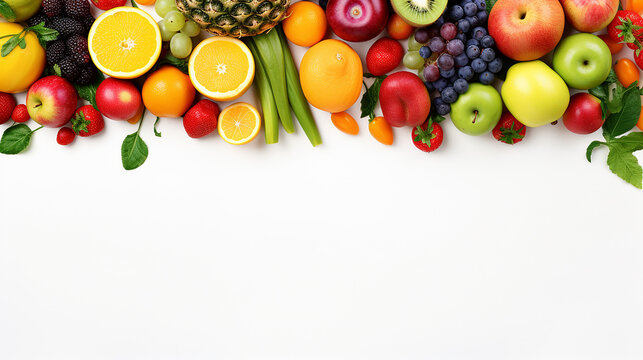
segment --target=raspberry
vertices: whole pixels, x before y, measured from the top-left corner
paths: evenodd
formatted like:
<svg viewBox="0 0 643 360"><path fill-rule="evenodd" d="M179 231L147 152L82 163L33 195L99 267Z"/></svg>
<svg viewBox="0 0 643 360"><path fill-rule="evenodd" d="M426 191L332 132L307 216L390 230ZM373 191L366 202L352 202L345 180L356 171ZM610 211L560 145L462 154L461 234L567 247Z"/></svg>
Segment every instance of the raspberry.
<svg viewBox="0 0 643 360"><path fill-rule="evenodd" d="M87 38L81 35L73 35L66 40L66 46L73 59L78 65L82 65L86 64L90 62L90 58L88 50L88 43Z"/></svg>
<svg viewBox="0 0 643 360"><path fill-rule="evenodd" d="M88 0L64 0L64 6L66 14L72 17L77 19L81 19L86 17L91 16L90 7Z"/></svg>
<svg viewBox="0 0 643 360"><path fill-rule="evenodd" d="M63 127L61 128L60 128L57 134L56 140L58 144L63 145L68 145L73 142L74 138L75 140L76 135L72 129L68 127Z"/></svg>
<svg viewBox="0 0 643 360"><path fill-rule="evenodd" d="M27 122L30 118L26 105L22 104L20 104L15 107L12 113L12 120L13 120L18 123L22 123Z"/></svg>
<svg viewBox="0 0 643 360"><path fill-rule="evenodd" d="M57 63L65 57L66 50L66 46L64 40L57 40L48 44L46 51L46 55L47 63L50 66Z"/></svg>
<svg viewBox="0 0 643 360"><path fill-rule="evenodd" d="M94 81L96 74L96 69L93 64L89 64L80 69L80 72L76 81L77 85L88 85Z"/></svg>
<svg viewBox="0 0 643 360"><path fill-rule="evenodd" d="M73 83L79 75L79 69L75 62L73 61L71 57L65 57L57 63L60 68L62 77Z"/></svg>
<svg viewBox="0 0 643 360"><path fill-rule="evenodd" d="M62 11L63 7L63 0L43 0L42 3L42 7L45 14L50 17L58 16Z"/></svg>
<svg viewBox="0 0 643 360"><path fill-rule="evenodd" d="M66 17L58 17L52 19L49 27L53 29L58 31L62 37L66 38L72 35L77 34L84 34L85 30L84 26L78 21L74 19Z"/></svg>

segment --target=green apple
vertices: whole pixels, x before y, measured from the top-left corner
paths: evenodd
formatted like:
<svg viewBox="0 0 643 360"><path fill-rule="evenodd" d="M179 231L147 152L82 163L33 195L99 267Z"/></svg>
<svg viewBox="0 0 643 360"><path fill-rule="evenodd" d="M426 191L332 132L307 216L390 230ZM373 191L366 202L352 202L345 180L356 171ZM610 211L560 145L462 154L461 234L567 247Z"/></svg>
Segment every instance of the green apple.
<svg viewBox="0 0 643 360"><path fill-rule="evenodd" d="M561 41L555 50L553 56L553 68L564 80L569 86L578 89L586 90L600 85L608 76L610 72L612 61L611 53L605 42L595 35L587 33L578 33L568 37Z"/></svg>
<svg viewBox="0 0 643 360"><path fill-rule="evenodd" d="M0 11L0 18L6 18L6 20L13 22L21 22L26 20L33 16L39 9L41 4L41 0L3 0L12 10L15 17L7 18Z"/></svg>
<svg viewBox="0 0 643 360"><path fill-rule="evenodd" d="M553 122L562 117L570 101L570 93L565 81L554 71L542 61L537 60L533 61L518 63L510 67L501 89L502 98L508 110L522 123L530 127L536 127Z"/></svg>
<svg viewBox="0 0 643 360"><path fill-rule="evenodd" d="M494 87L477 83L472 83L466 93L459 96L457 101L451 105L451 119L454 125L461 131L466 134L476 136L488 133L497 125L502 113L502 100L498 92Z"/></svg>

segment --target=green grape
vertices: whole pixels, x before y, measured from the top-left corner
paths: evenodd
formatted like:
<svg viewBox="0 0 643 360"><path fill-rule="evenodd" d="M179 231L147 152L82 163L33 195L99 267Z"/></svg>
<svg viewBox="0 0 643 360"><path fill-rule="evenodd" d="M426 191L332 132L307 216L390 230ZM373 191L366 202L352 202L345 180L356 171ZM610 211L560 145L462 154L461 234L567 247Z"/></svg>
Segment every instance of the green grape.
<svg viewBox="0 0 643 360"><path fill-rule="evenodd" d="M180 31L190 37L194 37L200 34L201 28L197 23L191 20L188 20Z"/></svg>
<svg viewBox="0 0 643 360"><path fill-rule="evenodd" d="M412 33L409 38L408 41L408 50L411 51L417 51L423 46L422 44L417 42L415 39L414 33Z"/></svg>
<svg viewBox="0 0 643 360"><path fill-rule="evenodd" d="M424 65L425 59L421 57L421 56L418 51L409 51L409 52L405 54L403 58L403 62L406 67L410 69L421 69Z"/></svg>
<svg viewBox="0 0 643 360"><path fill-rule="evenodd" d="M418 77L424 82L427 80L424 77L424 67L423 67L418 70Z"/></svg>
<svg viewBox="0 0 643 360"><path fill-rule="evenodd" d="M158 23L162 39L162 41L166 42L170 41L172 37L176 34L176 31L171 31L167 29L166 25L165 20L161 19Z"/></svg>
<svg viewBox="0 0 643 360"><path fill-rule="evenodd" d="M185 18L183 14L177 10L171 10L164 16L165 24L166 28L171 31L178 31L182 29L185 23Z"/></svg>
<svg viewBox="0 0 643 360"><path fill-rule="evenodd" d="M176 5L174 0L157 0L155 4L155 10L157 14L161 17L165 17L165 16L169 11L173 10L177 10Z"/></svg>
<svg viewBox="0 0 643 360"><path fill-rule="evenodd" d="M180 58L187 58L190 54L192 50L192 41L190 37L182 33L176 33L172 38L170 42L170 50L173 56Z"/></svg>

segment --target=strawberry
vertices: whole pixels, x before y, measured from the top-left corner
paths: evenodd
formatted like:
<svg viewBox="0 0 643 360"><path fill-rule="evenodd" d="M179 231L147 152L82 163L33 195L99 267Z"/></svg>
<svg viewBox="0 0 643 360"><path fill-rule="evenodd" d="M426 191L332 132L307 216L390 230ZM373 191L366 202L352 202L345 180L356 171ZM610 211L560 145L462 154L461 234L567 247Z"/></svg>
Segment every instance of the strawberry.
<svg viewBox="0 0 643 360"><path fill-rule="evenodd" d="M400 63L404 55L404 50L398 41L387 37L383 37L376 41L369 49L366 56L366 61L367 67L370 73L375 76L381 76L395 69Z"/></svg>
<svg viewBox="0 0 643 360"><path fill-rule="evenodd" d="M125 5L126 1L127 0L91 0L93 4L93 5L102 10L109 10L116 7L120 7Z"/></svg>
<svg viewBox="0 0 643 360"><path fill-rule="evenodd" d="M422 124L414 128L411 133L412 139L415 146L423 152L433 152L441 146L443 139L443 132L442 128L437 121L435 123L431 118Z"/></svg>
<svg viewBox="0 0 643 360"><path fill-rule="evenodd" d="M198 102L185 113L183 120L183 124L187 134L193 138L201 138L211 133L217 129L218 119L220 111L219 106L215 103L209 100L203 99Z"/></svg>
<svg viewBox="0 0 643 360"><path fill-rule="evenodd" d="M82 137L86 137L94 135L98 133L104 129L104 119L100 112L90 105L86 105L77 109L71 120L72 124L72 128L75 133Z"/></svg>
<svg viewBox="0 0 643 360"><path fill-rule="evenodd" d="M643 52L639 51L634 51L634 59L637 65L640 69L643 69Z"/></svg>
<svg viewBox="0 0 643 360"><path fill-rule="evenodd" d="M643 18L637 12L629 10L619 10L612 22L607 26L608 36L614 41L627 44L628 47L635 50L641 48L641 39L643 36Z"/></svg>
<svg viewBox="0 0 643 360"><path fill-rule="evenodd" d="M507 111L505 111L502 115L498 123L492 131L492 135L499 141L508 144L512 145L521 141L522 141L526 133L526 126L517 120L512 114Z"/></svg>
<svg viewBox="0 0 643 360"><path fill-rule="evenodd" d="M67 127L61 127L58 132L56 139L58 144L63 145L68 145L74 141L76 134L71 128Z"/></svg>
<svg viewBox="0 0 643 360"><path fill-rule="evenodd" d="M11 116L12 120L13 120L18 123L22 123L27 122L30 118L26 105L22 104L15 106Z"/></svg>
<svg viewBox="0 0 643 360"><path fill-rule="evenodd" d="M6 93L0 92L0 124L4 124L6 122L11 118L13 111L16 106L16 101L13 95Z"/></svg>

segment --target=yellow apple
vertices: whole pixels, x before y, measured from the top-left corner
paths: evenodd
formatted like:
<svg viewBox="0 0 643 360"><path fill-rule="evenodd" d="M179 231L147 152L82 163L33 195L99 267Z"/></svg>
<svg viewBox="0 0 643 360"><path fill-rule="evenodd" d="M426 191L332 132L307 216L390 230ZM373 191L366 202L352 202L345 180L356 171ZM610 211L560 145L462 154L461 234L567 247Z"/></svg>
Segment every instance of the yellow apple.
<svg viewBox="0 0 643 360"><path fill-rule="evenodd" d="M506 79L501 89L502 98L508 110L522 123L530 127L538 127L552 122L561 118L568 106L570 99L569 89L563 79L551 68L541 61L534 61L518 63L509 68Z"/></svg>

